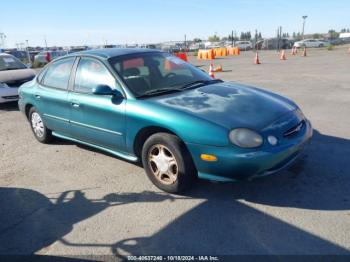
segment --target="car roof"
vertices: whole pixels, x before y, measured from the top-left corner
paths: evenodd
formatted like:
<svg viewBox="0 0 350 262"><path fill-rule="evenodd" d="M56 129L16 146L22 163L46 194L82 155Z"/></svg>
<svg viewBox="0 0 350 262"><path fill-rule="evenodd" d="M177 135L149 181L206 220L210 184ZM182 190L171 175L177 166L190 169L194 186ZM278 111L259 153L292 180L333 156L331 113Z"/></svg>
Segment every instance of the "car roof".
<svg viewBox="0 0 350 262"><path fill-rule="evenodd" d="M138 48L106 48L102 49L97 49L82 51L71 54L67 56L70 56L88 55L106 59L113 57L126 55L142 53L161 52L163 51L161 51L152 49Z"/></svg>

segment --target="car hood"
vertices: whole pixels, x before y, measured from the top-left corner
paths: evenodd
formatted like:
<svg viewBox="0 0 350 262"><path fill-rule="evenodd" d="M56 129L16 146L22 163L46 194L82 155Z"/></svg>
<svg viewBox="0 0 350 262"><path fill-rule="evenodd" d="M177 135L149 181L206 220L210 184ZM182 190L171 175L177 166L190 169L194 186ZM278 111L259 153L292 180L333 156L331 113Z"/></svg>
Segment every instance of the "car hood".
<svg viewBox="0 0 350 262"><path fill-rule="evenodd" d="M194 116L217 124L229 129L241 127L250 128L256 130L260 130L272 123L280 117L289 112L297 109L296 105L288 99L270 92L256 88L232 82L223 82L204 86L199 88L163 96L154 97L150 99L153 103L160 104L165 107L181 111Z"/></svg>
<svg viewBox="0 0 350 262"><path fill-rule="evenodd" d="M19 82L17 81L23 82L32 80L35 76L35 71L31 69L27 68L29 69L24 69L10 70L0 71L0 82L4 83L8 83Z"/></svg>

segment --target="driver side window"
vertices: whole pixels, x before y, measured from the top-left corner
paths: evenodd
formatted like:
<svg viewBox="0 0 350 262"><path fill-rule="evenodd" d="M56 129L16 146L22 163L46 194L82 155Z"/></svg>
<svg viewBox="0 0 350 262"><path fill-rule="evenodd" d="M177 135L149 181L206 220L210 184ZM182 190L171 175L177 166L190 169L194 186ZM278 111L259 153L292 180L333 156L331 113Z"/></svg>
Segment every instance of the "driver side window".
<svg viewBox="0 0 350 262"><path fill-rule="evenodd" d="M76 73L74 85L74 91L84 93L92 93L93 89L100 85L109 85L112 89L116 88L116 80L102 63L94 59L84 57L80 59Z"/></svg>

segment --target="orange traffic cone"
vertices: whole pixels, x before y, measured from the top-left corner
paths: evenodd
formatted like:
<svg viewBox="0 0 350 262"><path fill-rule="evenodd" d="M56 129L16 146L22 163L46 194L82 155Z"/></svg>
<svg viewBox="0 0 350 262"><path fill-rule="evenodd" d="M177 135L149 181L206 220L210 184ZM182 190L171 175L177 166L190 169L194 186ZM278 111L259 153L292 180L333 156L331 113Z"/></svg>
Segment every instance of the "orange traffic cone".
<svg viewBox="0 0 350 262"><path fill-rule="evenodd" d="M283 49L280 56L280 60L287 60L285 52L285 50Z"/></svg>
<svg viewBox="0 0 350 262"><path fill-rule="evenodd" d="M349 46L348 52L350 55L350 48Z"/></svg>
<svg viewBox="0 0 350 262"><path fill-rule="evenodd" d="M213 63L210 63L209 72L209 76L213 78L214 79L215 78L214 71Z"/></svg>
<svg viewBox="0 0 350 262"><path fill-rule="evenodd" d="M306 45L304 48L303 55L301 56L306 57L307 56Z"/></svg>
<svg viewBox="0 0 350 262"><path fill-rule="evenodd" d="M297 54L297 52L296 47L292 47L292 53L291 53L293 56Z"/></svg>
<svg viewBox="0 0 350 262"><path fill-rule="evenodd" d="M254 64L261 64L260 60L259 59L258 52L256 52L256 55L254 60Z"/></svg>

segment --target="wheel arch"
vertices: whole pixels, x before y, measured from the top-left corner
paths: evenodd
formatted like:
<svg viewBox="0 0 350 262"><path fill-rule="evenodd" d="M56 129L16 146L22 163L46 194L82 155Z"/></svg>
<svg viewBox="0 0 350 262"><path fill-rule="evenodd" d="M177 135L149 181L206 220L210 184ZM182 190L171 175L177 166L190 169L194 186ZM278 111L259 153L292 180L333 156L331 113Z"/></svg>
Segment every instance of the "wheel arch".
<svg viewBox="0 0 350 262"><path fill-rule="evenodd" d="M29 119L29 112L32 107L34 107L34 105L30 103L28 103L25 105L25 109L24 107L26 117Z"/></svg>
<svg viewBox="0 0 350 262"><path fill-rule="evenodd" d="M180 137L175 133L169 129L163 127L157 126L148 126L139 130L135 137L133 145L133 149L135 154L138 158L141 158L142 150L144 144L148 138L154 134L159 133L167 133L172 134L176 136L182 141L181 137Z"/></svg>

